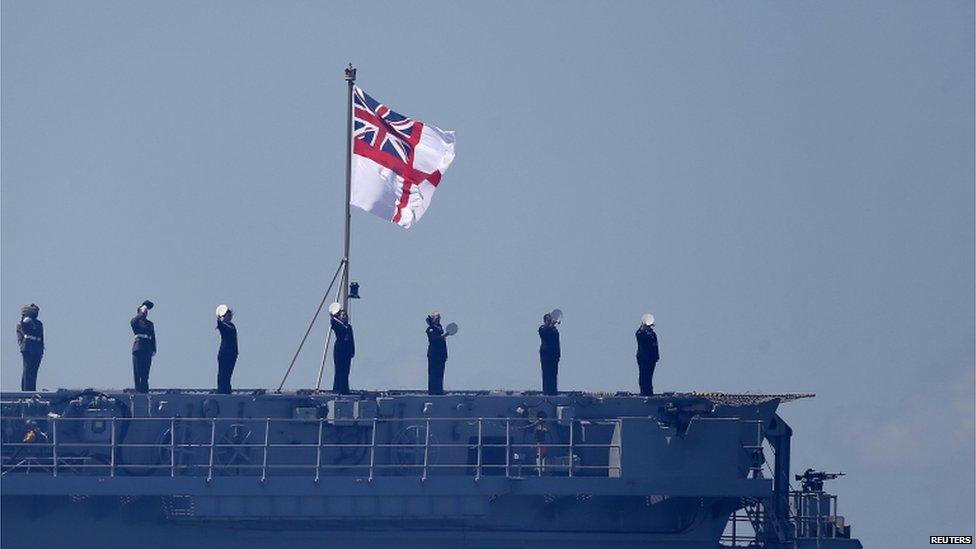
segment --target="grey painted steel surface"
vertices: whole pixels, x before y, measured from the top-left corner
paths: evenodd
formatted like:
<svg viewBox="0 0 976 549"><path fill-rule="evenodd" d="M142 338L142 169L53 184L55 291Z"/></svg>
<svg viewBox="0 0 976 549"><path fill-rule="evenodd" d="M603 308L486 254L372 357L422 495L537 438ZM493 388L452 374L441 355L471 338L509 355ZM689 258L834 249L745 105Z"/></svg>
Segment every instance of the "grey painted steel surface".
<svg viewBox="0 0 976 549"><path fill-rule="evenodd" d="M763 441L779 403L806 395L667 394L653 397L575 393L547 396L536 393L469 392L437 396L408 392L367 392L341 397L330 393L242 391L227 396L188 390L153 391L147 395L107 390L1 394L3 541L17 540L27 527L77 522L92 514L113 518L115 528L150 531L167 526L187 536L186 545L211 536L202 533L230 520L255 536L270 528L306 540L362 535L377 540L402 539L391 532L409 530L417 537L473 546L483 542L544 544L568 541L585 545L588 538L614 546L717 547L731 514L749 502L787 501L788 493L776 501L771 479L764 475ZM822 513L800 532L837 533L822 524L831 515Z"/></svg>

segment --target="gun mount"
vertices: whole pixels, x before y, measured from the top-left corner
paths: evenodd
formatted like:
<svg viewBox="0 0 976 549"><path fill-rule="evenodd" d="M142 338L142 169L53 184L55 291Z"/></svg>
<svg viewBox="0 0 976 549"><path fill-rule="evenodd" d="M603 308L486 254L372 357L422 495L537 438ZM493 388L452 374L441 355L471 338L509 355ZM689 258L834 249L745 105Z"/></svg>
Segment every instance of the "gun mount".
<svg viewBox="0 0 976 549"><path fill-rule="evenodd" d="M817 471L809 467L804 473L795 475L795 480L801 481L802 492L822 492L824 482L828 480L833 480L846 474L842 472L833 473L829 472Z"/></svg>

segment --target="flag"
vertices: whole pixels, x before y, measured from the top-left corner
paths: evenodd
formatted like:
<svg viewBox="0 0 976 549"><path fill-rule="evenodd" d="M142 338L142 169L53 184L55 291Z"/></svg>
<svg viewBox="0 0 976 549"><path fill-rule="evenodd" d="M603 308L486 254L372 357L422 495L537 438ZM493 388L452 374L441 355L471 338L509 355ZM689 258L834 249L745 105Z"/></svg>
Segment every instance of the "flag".
<svg viewBox="0 0 976 549"><path fill-rule="evenodd" d="M454 159L454 134L406 117L381 104L368 95L359 86L354 86L353 99L353 147L351 181L351 204L408 229L421 218L427 209L444 172Z"/></svg>

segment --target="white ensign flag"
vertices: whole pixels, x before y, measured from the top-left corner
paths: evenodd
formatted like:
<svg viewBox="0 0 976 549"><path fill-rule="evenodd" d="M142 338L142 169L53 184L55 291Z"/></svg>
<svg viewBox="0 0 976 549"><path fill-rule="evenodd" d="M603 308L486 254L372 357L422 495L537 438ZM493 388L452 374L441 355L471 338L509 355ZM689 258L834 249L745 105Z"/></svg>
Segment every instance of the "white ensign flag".
<svg viewBox="0 0 976 549"><path fill-rule="evenodd" d="M354 86L353 148L351 182L351 204L408 229L423 216L444 173L454 159L454 132L443 130L403 116L376 101L357 86Z"/></svg>

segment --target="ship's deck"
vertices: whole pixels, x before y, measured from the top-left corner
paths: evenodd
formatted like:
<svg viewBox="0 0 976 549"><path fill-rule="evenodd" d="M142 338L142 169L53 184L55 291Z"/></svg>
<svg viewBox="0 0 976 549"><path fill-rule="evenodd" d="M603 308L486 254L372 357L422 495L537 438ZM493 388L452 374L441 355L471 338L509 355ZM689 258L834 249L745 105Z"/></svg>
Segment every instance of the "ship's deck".
<svg viewBox="0 0 976 549"><path fill-rule="evenodd" d="M429 395L425 390L417 389L366 390L354 391L347 395L339 395L330 391L317 391L309 389L285 390L278 392L268 389L238 389L233 391L231 395L248 396L318 397L325 398L341 396L345 398L372 399L382 397L425 397L432 398L455 397L548 397L554 399L566 398L571 400L586 397L600 399L627 398L650 399L693 399L704 398L719 406L752 406L777 401L781 404L788 403L796 400L816 397L814 393L730 393L709 391L671 392L658 393L649 397L629 392L568 391L553 395L545 395L540 391L494 390L459 390L447 392L443 395ZM12 391L0 391L3 398L21 398L32 395L44 396L62 394L73 394L81 392L98 393L108 395L136 395L133 389L97 388L73 389L60 388L54 391L43 390L34 392ZM211 395L216 394L214 389L206 388L159 388L150 390L149 395Z"/></svg>

